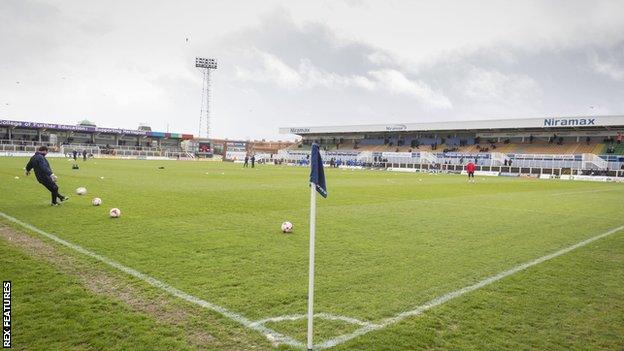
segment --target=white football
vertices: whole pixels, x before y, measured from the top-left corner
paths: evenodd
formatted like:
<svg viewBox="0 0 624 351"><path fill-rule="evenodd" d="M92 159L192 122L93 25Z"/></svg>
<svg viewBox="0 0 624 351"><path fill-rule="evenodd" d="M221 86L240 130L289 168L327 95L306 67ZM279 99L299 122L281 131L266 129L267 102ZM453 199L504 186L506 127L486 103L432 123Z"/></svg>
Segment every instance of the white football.
<svg viewBox="0 0 624 351"><path fill-rule="evenodd" d="M102 199L97 197L92 199L92 205L95 206L100 206L102 203Z"/></svg>
<svg viewBox="0 0 624 351"><path fill-rule="evenodd" d="M282 232L285 233L291 233L293 229L293 224L290 222L286 221L282 223L281 228Z"/></svg>
<svg viewBox="0 0 624 351"><path fill-rule="evenodd" d="M76 194L79 195L85 195L87 193L87 189L84 187L78 187L76 190Z"/></svg>
<svg viewBox="0 0 624 351"><path fill-rule="evenodd" d="M119 218L121 216L121 212L120 209L116 208L112 208L109 213L111 218Z"/></svg>

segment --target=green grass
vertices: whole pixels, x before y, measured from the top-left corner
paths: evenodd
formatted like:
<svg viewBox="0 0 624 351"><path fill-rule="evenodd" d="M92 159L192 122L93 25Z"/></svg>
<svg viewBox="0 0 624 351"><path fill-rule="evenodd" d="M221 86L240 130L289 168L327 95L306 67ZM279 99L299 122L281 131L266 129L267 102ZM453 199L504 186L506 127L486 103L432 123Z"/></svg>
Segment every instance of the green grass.
<svg viewBox="0 0 624 351"><path fill-rule="evenodd" d="M0 239L2 250L0 257L0 264L2 268L2 278L12 280L12 324L12 347L17 350L83 350L87 349L100 350L150 350L163 349L192 350L180 336L179 331L158 323L149 315L134 312L126 306L111 298L88 293L77 281L39 260L34 259Z"/></svg>
<svg viewBox="0 0 624 351"><path fill-rule="evenodd" d="M307 183L308 170L302 168L265 166L244 170L239 164L159 161L92 160L81 164L81 170L73 171L66 160L51 160L62 191L70 193L78 186L86 186L90 193L53 209L48 206L48 193L34 180L21 175L26 159L0 158L0 207L1 211L128 266L155 277L189 293L232 310L253 320L306 312L309 190ZM478 178L477 184L466 184L464 177L454 176L326 169L330 198L319 200L317 228L316 311L376 322L416 307L433 298L624 224L623 209L624 185L618 184L503 178ZM490 286L381 331L376 331L339 346L344 349L524 349L532 348L559 349L584 348L586 330L581 326L590 319L596 328L591 349L623 348L624 309L615 307L624 287L623 257L613 252L613 246L622 249L621 232L600 243L596 243ZM353 330L353 326L319 319L316 340L321 341ZM303 321L272 323L268 326L304 341ZM278 228L283 220L294 222L294 234L282 235ZM120 207L123 217L112 221L107 214L110 207ZM104 205L98 208L90 206L92 196L102 197ZM588 303L605 304L602 308L577 310ZM79 332L76 339L88 338ZM578 300L565 305L565 299ZM613 259L606 262L590 258Z"/></svg>

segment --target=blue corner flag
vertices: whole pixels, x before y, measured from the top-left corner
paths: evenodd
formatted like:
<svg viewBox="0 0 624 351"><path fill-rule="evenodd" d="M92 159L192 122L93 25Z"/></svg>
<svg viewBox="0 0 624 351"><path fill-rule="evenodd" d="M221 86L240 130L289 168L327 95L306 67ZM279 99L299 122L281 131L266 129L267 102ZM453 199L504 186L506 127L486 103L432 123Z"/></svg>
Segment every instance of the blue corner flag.
<svg viewBox="0 0 624 351"><path fill-rule="evenodd" d="M327 197L327 191L322 160L319 149L319 145L313 142L311 152L311 165L310 182L316 184L316 189L319 194L325 198Z"/></svg>

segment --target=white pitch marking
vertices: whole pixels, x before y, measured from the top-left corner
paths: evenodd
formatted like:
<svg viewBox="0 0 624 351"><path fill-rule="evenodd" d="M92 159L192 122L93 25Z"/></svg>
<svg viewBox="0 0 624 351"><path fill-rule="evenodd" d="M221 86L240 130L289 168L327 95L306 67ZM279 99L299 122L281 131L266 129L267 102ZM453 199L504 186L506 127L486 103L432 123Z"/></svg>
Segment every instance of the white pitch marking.
<svg viewBox="0 0 624 351"><path fill-rule="evenodd" d="M260 324L256 324L247 318L239 314L220 306L191 295L157 279L114 261L106 257L88 250L80 246L64 240L11 216L0 211L0 216L12 222L50 239L58 243L115 268L155 287L165 291L172 295L213 311L218 313L248 328L262 333L267 339L271 341L288 345L299 348L304 348L304 344L289 337L281 334Z"/></svg>
<svg viewBox="0 0 624 351"><path fill-rule="evenodd" d="M316 345L313 349L325 349L333 347L372 331L381 329L397 323L409 317L419 315L432 308L443 304L455 298L484 287L511 275L531 267L562 255L593 242L616 233L624 229L624 225L598 235L552 253L519 265L478 282L474 284L446 294L432 300L412 310L408 311L402 312L392 317L384 319L381 323L362 327L351 333L345 334Z"/></svg>
<svg viewBox="0 0 624 351"><path fill-rule="evenodd" d="M313 315L315 316L313 317L326 320L343 321L347 323L354 324L362 326L375 326L375 324L370 322L364 321L358 319L340 315L336 315L325 313L318 313ZM294 321L304 319L308 316L304 314L293 314L267 318L253 322L254 325L263 325L271 322Z"/></svg>

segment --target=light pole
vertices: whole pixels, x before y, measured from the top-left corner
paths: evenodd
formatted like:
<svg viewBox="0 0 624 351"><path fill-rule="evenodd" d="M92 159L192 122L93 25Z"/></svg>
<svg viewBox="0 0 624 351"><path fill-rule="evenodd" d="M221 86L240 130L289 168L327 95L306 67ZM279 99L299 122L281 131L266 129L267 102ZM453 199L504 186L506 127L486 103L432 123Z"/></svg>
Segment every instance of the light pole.
<svg viewBox="0 0 624 351"><path fill-rule="evenodd" d="M210 131L210 98L211 94L210 87L210 72L217 69L217 63L215 58L201 58L197 57L195 65L202 72L203 76L202 99L199 124L198 137L202 137L202 128L205 119L205 137L209 139Z"/></svg>

